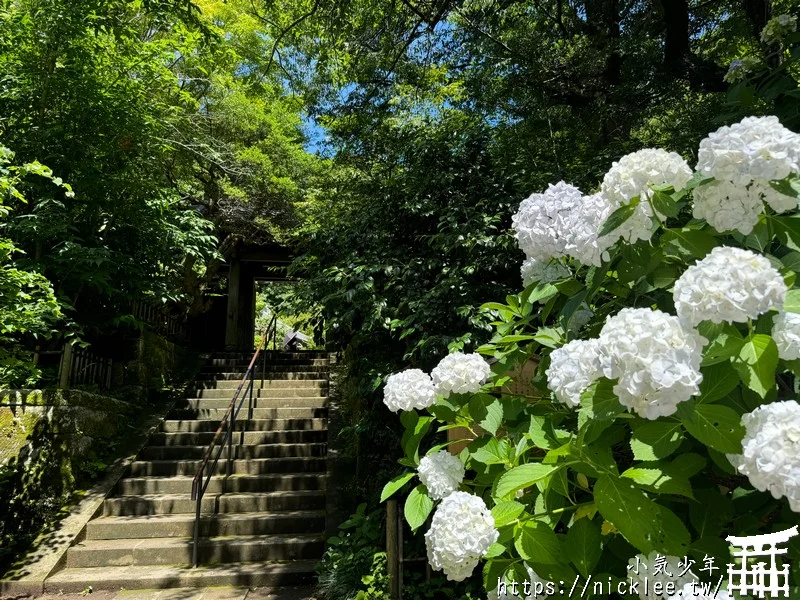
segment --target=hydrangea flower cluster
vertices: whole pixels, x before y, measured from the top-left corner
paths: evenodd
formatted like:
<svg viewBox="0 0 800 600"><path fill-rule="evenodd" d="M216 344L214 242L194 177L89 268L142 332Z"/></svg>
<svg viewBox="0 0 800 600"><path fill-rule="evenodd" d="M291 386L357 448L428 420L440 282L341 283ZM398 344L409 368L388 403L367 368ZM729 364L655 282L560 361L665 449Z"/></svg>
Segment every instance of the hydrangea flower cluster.
<svg viewBox="0 0 800 600"><path fill-rule="evenodd" d="M682 575L685 570L681 565L681 559L674 556L662 555L654 551L646 555L640 554L629 560L628 576L633 582L639 582L639 597L643 600L672 600L665 590L662 594L656 594L652 589L658 581L662 584L661 589L666 590L669 582L679 590L691 585L697 578L689 571ZM693 594L687 598L695 597Z"/></svg>
<svg viewBox="0 0 800 600"><path fill-rule="evenodd" d="M798 162L800 158L799 136L781 125L776 116L746 117L741 122L720 128L701 141L699 148L697 168L704 176L726 181L742 186L748 185L754 180L781 180L798 171Z"/></svg>
<svg viewBox="0 0 800 600"><path fill-rule="evenodd" d="M602 375L600 360L599 341L593 338L592 340L574 340L561 347L554 350L550 356L550 365L546 372L547 384L557 400L571 408L577 407L580 403L581 395L591 384Z"/></svg>
<svg viewBox="0 0 800 600"><path fill-rule="evenodd" d="M770 19L762 30L761 35L761 39L764 43L773 44L781 41L786 36L797 31L797 17L786 14L781 14Z"/></svg>
<svg viewBox="0 0 800 600"><path fill-rule="evenodd" d="M526 596L523 591L522 582L518 582L517 591L516 595L512 593L512 588L508 587L504 593L495 588L487 594L487 600L511 600L517 598L521 598L524 600L536 600L549 598L555 596L547 593L547 586L549 582L541 578L527 563L522 563L527 573L527 580L530 584L530 594Z"/></svg>
<svg viewBox="0 0 800 600"><path fill-rule="evenodd" d="M455 352L443 358L431 373L435 391L437 395L447 398L452 393L460 394L469 393L477 393L490 374L490 366L479 354L464 354L460 352Z"/></svg>
<svg viewBox="0 0 800 600"><path fill-rule="evenodd" d="M723 80L729 83L735 83L744 79L749 74L757 70L760 66L759 58L748 56L741 59L733 60L730 64L727 72Z"/></svg>
<svg viewBox="0 0 800 600"><path fill-rule="evenodd" d="M669 185L675 190L683 189L692 177L692 170L684 159L676 153L660 149L644 149L625 156L613 163L611 168L605 176L601 188L602 194L610 203L613 211L630 203L634 197L640 197L640 201L634 214L620 226L607 236L613 239L622 238L627 241L648 240L651 236L653 211L648 199L653 195L650 186L661 185ZM662 220L665 215L658 215Z"/></svg>
<svg viewBox="0 0 800 600"><path fill-rule="evenodd" d="M384 389L384 402L388 408L394 412L415 409L424 409L434 404L435 400L434 384L430 376L419 369L409 369L399 373L390 375Z"/></svg>
<svg viewBox="0 0 800 600"><path fill-rule="evenodd" d="M464 478L465 468L460 459L445 450L440 450L422 458L418 467L419 480L427 487L429 497L435 500L440 500L457 490Z"/></svg>
<svg viewBox="0 0 800 600"><path fill-rule="evenodd" d="M694 217L706 219L717 231L735 230L745 234L750 233L757 222L765 201L775 212L782 213L798 207L797 199L779 193L769 185L769 180L783 180L791 174L800 172L800 136L782 126L775 116L763 117L748 117L731 126L722 127L700 142L697 170L704 175L715 179L716 183L700 186L695 192Z"/></svg>
<svg viewBox="0 0 800 600"><path fill-rule="evenodd" d="M479 497L465 492L457 491L447 496L435 510L429 531L425 535L428 560L433 568L444 572L449 581L462 581L471 575L479 560L499 537L492 515L483 500Z"/></svg>
<svg viewBox="0 0 800 600"><path fill-rule="evenodd" d="M683 328L678 318L659 311L646 308L624 308L616 315L608 319L600 333L599 342L603 375L610 379L619 379L613 390L623 405L631 409L644 418L652 419L673 414L677 409L678 404L698 394L701 381L700 364L702 360L702 348L708 341L695 331Z"/></svg>
<svg viewBox="0 0 800 600"><path fill-rule="evenodd" d="M772 332L772 336L777 346L780 358L784 360L793 360L800 359L800 314L781 312L774 320Z"/></svg>
<svg viewBox="0 0 800 600"><path fill-rule="evenodd" d="M544 193L531 195L521 203L517 213L512 218L512 223L519 246L530 260L547 261L553 258L572 257L584 264L600 265L604 254L612 242L599 240L597 234L600 227L610 213L610 204L600 196L584 196L579 189L562 181L555 185L550 185Z"/></svg>
<svg viewBox="0 0 800 600"><path fill-rule="evenodd" d="M549 283L561 279L570 277L572 273L569 268L564 265L560 262L555 260L546 261L533 258L526 258L521 267L521 275L524 288L534 283Z"/></svg>
<svg viewBox="0 0 800 600"><path fill-rule="evenodd" d="M767 259L748 250L731 247L716 247L710 254L687 269L675 283L673 297L678 316L685 325L695 326L706 320L716 323L746 322L772 309L782 308L788 288L780 274Z"/></svg>
<svg viewBox="0 0 800 600"><path fill-rule="evenodd" d="M745 414L741 419L746 431L742 444L743 450L741 455L728 455L731 464L748 477L751 484L760 491L769 491L775 499L787 497L792 510L800 513L800 405L797 401L789 400L760 406L750 413Z"/></svg>

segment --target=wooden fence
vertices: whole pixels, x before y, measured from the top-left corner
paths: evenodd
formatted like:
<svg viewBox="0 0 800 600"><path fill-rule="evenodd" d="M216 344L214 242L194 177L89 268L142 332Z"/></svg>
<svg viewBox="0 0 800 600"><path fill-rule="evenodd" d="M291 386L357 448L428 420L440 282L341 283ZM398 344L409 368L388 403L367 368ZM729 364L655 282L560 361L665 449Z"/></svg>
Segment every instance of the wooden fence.
<svg viewBox="0 0 800 600"><path fill-rule="evenodd" d="M98 385L102 391L111 387L113 361L109 358L103 357L89 350L75 346L70 343L66 343L62 351L59 372L59 388L67 389L75 385Z"/></svg>
<svg viewBox="0 0 800 600"><path fill-rule="evenodd" d="M147 323L155 332L167 337L180 338L184 338L186 334L186 327L183 320L177 317L164 307L138 301L133 301L131 310L133 315L137 320Z"/></svg>

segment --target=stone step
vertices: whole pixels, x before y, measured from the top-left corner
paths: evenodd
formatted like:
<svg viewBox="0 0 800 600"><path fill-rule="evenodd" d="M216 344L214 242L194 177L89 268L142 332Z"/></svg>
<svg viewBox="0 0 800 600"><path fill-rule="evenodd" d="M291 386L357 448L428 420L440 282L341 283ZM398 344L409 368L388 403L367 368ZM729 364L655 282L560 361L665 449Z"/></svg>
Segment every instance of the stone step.
<svg viewBox="0 0 800 600"><path fill-rule="evenodd" d="M228 565L201 566L194 568L183 566L130 566L110 568L102 567L79 569L64 569L45 581L45 592L81 593L90 587L94 590L145 589L189 588L225 586L258 587L268 587L306 584L314 580L315 561L293 561L272 563L244 563Z"/></svg>
<svg viewBox="0 0 800 600"><path fill-rule="evenodd" d="M267 378L272 378L274 373L299 373L303 372L312 373L320 373L327 374L331 368L327 364L319 365L298 363L300 364L283 363L278 364L269 364L264 367L259 364L254 367L255 377L259 378L262 373L266 373ZM238 374L239 378L243 377L248 365L244 365L244 368L234 368L234 365L226 364L219 365L207 364L200 368L200 375L233 374Z"/></svg>
<svg viewBox="0 0 800 600"><path fill-rule="evenodd" d="M292 430L270 431L248 431L244 433L243 445L256 445L290 443L327 443L328 433L324 428L318 430ZM199 432L184 432L157 432L151 436L149 443L154 446L184 446L188 445L201 446L207 446L213 439L215 431ZM242 442L241 435L236 435L236 443Z"/></svg>
<svg viewBox="0 0 800 600"><path fill-rule="evenodd" d="M207 493L215 494L220 493L243 493L301 490L321 490L326 488L327 473L304 473L296 474L234 475L228 477L213 475L208 485ZM119 481L117 485L117 494L122 495L175 494L184 494L191 493L193 476L174 476L170 477L127 477Z"/></svg>
<svg viewBox="0 0 800 600"><path fill-rule="evenodd" d="M300 350L291 352L280 349L273 349L269 348L261 351L267 356L268 360L276 360L289 358L293 359L312 358L330 358L332 354L323 350ZM206 360L216 358L232 358L251 359L256 349L248 351L219 351L208 354L201 354L200 357Z"/></svg>
<svg viewBox="0 0 800 600"><path fill-rule="evenodd" d="M309 510L322 510L326 507L325 492L320 490L298 491L249 494L204 494L201 505L201 511L206 514L254 513L261 512ZM106 498L103 509L105 516L130 516L184 514L194 514L196 504L189 494L153 494L155 495L122 496Z"/></svg>
<svg viewBox="0 0 800 600"><path fill-rule="evenodd" d="M288 457L282 458L238 459L231 462L232 475L256 475L282 473L318 473L326 470L326 459L318 457ZM195 475L199 466L200 460L157 460L153 461L134 461L129 468L129 477L151 477ZM227 450L224 450L215 468L215 474L224 474L227 467Z"/></svg>
<svg viewBox="0 0 800 600"><path fill-rule="evenodd" d="M252 419L298 419L323 418L327 416L327 408L291 407L271 407L269 408L254 408L252 412ZM213 420L220 421L227 412L228 408L213 408L204 407L200 408L180 408L171 410L167 418L173 420ZM246 419L249 412L248 401L246 398L244 404L239 408L238 419Z"/></svg>
<svg viewBox="0 0 800 600"><path fill-rule="evenodd" d="M306 358L280 357L282 358L268 359L267 368L278 366L329 366L330 362L329 358ZM213 367L233 365L237 370L245 371L250 363L252 356L246 358L236 357L217 357L206 360L205 365ZM260 357L255 366L261 370L262 364Z"/></svg>
<svg viewBox="0 0 800 600"><path fill-rule="evenodd" d="M200 515L200 537L286 534L319 534L325 530L325 511L298 510L269 513L208 514ZM86 528L86 540L161 538L193 538L195 514L190 514L130 516L105 516L89 521Z"/></svg>
<svg viewBox="0 0 800 600"><path fill-rule="evenodd" d="M320 396L304 398L300 397L277 398L268 396L264 397L254 396L253 402L254 408L324 408L328 406L328 398L324 396ZM178 400L175 405L175 409L210 409L214 408L227 409L230 404L230 398L192 398ZM245 399L245 405L249 404L249 399Z"/></svg>
<svg viewBox="0 0 800 600"><path fill-rule="evenodd" d="M235 431L269 431L292 430L324 430L327 426L327 420L323 418L302 418L298 419L237 419L234 424ZM183 420L166 420L162 422L161 431L165 433L190 432L215 432L220 424L220 420L204 420L187 419Z"/></svg>
<svg viewBox="0 0 800 600"><path fill-rule="evenodd" d="M241 445L237 444L233 445L234 458L241 459L275 458L282 457L322 457L326 455L327 443L284 443ZM201 459L208 445L158 446L146 446L138 455L138 460L184 460Z"/></svg>
<svg viewBox="0 0 800 600"><path fill-rule="evenodd" d="M326 398L328 394L327 388L307 387L291 387L287 388L273 387L265 389L258 389L254 390L254 397L260 397L278 400L285 398L308 398L313 399ZM188 399L192 400L199 399L224 399L229 404L235 393L235 389L212 389L196 390L192 392Z"/></svg>
<svg viewBox="0 0 800 600"><path fill-rule="evenodd" d="M260 373L256 373L254 378L255 382L262 381L299 380L317 380L324 379L328 372L317 372L304 370L291 372L283 371L266 372L266 377L262 378ZM195 382L201 387L208 387L212 384L224 381L235 381L237 386L242 380L244 375L244 371L237 372L214 372L206 373L202 372L195 378Z"/></svg>
<svg viewBox="0 0 800 600"><path fill-rule="evenodd" d="M190 565L192 561L193 543L192 538L151 538L141 539L87 540L68 549L66 563L66 569L147 565ZM287 535L239 536L201 538L198 547L198 561L204 564L277 561L320 558L324 548L323 536L317 535Z"/></svg>

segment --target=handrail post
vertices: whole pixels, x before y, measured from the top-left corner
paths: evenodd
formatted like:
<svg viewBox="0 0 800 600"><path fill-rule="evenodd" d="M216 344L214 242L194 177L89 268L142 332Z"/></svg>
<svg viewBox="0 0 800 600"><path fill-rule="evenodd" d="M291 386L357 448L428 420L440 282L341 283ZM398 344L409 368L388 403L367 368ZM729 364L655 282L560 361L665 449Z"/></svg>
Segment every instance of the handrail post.
<svg viewBox="0 0 800 600"><path fill-rule="evenodd" d="M227 477L230 477L232 473L232 443L233 427L234 419L229 417L228 432L228 446L227 467L226 469Z"/></svg>
<svg viewBox="0 0 800 600"><path fill-rule="evenodd" d="M203 493L202 485L198 485L197 477L193 482L193 495L196 499L195 518L193 537L192 565L195 569L198 565L198 556L199 534L200 521L201 505ZM201 474L204 467L201 466ZM200 480L202 482L202 476Z"/></svg>
<svg viewBox="0 0 800 600"><path fill-rule="evenodd" d="M255 373L255 369L251 369L251 374L249 396L248 423L253 417L253 401L254 389Z"/></svg>

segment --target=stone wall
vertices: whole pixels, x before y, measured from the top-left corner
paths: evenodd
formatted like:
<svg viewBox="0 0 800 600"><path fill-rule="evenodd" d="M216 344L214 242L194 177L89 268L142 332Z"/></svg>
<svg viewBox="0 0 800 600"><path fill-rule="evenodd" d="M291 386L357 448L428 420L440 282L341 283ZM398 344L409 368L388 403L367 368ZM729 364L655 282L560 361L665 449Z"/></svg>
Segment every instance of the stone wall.
<svg viewBox="0 0 800 600"><path fill-rule="evenodd" d="M104 469L104 460L120 438L128 434L127 428L140 408L122 400L78 390L10 390L0 391L0 572L31 540L65 503L75 490L76 480L89 479Z"/></svg>

